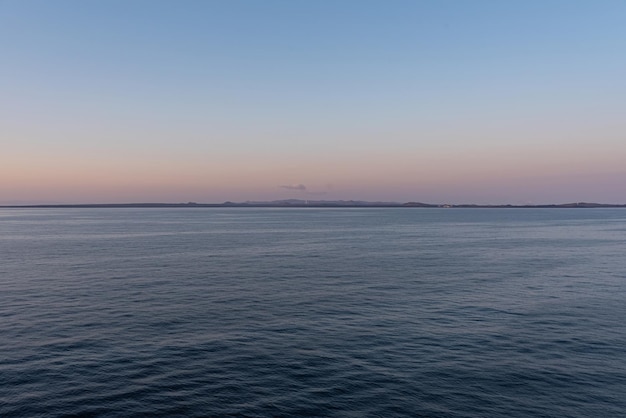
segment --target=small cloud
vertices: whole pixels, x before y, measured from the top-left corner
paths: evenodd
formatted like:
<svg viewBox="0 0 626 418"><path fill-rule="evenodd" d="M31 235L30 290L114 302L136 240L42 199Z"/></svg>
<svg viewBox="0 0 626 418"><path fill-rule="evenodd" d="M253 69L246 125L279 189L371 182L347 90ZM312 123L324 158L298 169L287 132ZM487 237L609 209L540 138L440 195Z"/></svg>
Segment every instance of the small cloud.
<svg viewBox="0 0 626 418"><path fill-rule="evenodd" d="M299 184L295 185L282 185L278 187L290 190L295 190L299 191L306 192L306 186L302 184Z"/></svg>

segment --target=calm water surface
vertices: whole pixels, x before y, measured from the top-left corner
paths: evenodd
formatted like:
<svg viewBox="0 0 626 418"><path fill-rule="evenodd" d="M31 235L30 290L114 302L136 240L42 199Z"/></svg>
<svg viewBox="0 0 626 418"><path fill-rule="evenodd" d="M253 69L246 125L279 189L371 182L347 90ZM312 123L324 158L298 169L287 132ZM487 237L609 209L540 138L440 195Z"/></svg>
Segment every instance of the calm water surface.
<svg viewBox="0 0 626 418"><path fill-rule="evenodd" d="M0 417L113 416L224 416L599 417L626 417L626 209L219 209L187 208L179 209L0 209Z"/></svg>

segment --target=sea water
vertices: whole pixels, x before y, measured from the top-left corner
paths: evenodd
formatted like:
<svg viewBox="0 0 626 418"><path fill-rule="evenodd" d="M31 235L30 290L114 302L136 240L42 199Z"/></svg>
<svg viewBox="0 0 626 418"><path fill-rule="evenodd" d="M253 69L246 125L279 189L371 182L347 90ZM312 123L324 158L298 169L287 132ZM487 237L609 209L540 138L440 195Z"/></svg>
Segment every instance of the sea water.
<svg viewBox="0 0 626 418"><path fill-rule="evenodd" d="M473 209L361 208L292 209L212 208L146 209L0 209L0 417L128 416L521 417L626 417L626 209Z"/></svg>

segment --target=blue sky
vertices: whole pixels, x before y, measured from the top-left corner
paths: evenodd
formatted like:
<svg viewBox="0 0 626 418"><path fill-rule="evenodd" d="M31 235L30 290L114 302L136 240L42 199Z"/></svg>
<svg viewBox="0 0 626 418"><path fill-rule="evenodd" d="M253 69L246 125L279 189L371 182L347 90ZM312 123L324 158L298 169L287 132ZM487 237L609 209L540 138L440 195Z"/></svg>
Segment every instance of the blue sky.
<svg viewBox="0 0 626 418"><path fill-rule="evenodd" d="M0 145L0 203L90 201L212 201L306 197L310 194L330 199L409 200L484 203L533 203L589 200L626 202L625 138L626 80L626 1L182 1L0 1ZM305 184L305 190L279 186Z"/></svg>

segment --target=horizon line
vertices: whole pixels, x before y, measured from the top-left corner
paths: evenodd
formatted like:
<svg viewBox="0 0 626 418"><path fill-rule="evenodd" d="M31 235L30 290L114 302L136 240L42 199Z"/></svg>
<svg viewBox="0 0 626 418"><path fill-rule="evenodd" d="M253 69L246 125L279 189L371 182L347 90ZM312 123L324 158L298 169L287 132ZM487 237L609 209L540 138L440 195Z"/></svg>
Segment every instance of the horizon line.
<svg viewBox="0 0 626 418"><path fill-rule="evenodd" d="M164 202L137 202L115 203L68 203L18 204L0 205L0 208L128 208L136 207L141 208L194 207L216 208L223 207L277 207L281 208L324 207L380 207L431 208L563 208L595 208L626 207L626 204L610 203L584 202L551 203L537 204L482 204L464 203L460 204L440 203L426 203L414 201L403 202L387 201L340 200L279 199L270 201L253 201L235 202L227 201L220 203L200 203L191 201L187 202L168 203Z"/></svg>

